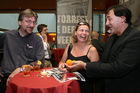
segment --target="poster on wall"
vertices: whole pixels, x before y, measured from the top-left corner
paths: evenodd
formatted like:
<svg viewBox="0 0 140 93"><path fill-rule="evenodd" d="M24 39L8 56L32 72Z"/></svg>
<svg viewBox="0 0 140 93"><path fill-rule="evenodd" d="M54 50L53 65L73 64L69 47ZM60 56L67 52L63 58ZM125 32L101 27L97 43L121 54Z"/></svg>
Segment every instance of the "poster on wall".
<svg viewBox="0 0 140 93"><path fill-rule="evenodd" d="M91 26L92 24L92 0L57 0L57 32L56 30L57 34L57 48L66 48L67 44L72 42L72 33L75 29L75 27L78 22L85 21L89 23L90 25ZM93 27L89 27L91 28Z"/></svg>

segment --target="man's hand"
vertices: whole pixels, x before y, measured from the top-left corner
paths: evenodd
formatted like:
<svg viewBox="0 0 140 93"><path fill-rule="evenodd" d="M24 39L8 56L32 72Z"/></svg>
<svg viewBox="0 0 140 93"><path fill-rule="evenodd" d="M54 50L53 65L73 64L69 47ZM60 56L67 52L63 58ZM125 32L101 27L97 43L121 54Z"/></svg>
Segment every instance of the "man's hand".
<svg viewBox="0 0 140 93"><path fill-rule="evenodd" d="M72 66L70 66L66 64L65 64L67 68L68 71L71 72L76 71L82 69L86 69L86 63L81 61L74 61L73 63L72 61Z"/></svg>
<svg viewBox="0 0 140 93"><path fill-rule="evenodd" d="M41 33L42 36L44 40L44 42L48 42L47 39L47 35L43 33Z"/></svg>

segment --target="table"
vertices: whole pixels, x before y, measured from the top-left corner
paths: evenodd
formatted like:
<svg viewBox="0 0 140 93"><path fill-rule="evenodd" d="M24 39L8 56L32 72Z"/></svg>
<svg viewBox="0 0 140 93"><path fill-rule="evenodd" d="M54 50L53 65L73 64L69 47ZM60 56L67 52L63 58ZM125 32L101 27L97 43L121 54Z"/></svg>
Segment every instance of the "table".
<svg viewBox="0 0 140 93"><path fill-rule="evenodd" d="M58 65L58 61L59 63L62 56L63 56L64 50L64 49L55 48L53 49L52 50L52 54L54 54L54 58L53 58L55 62L57 62Z"/></svg>
<svg viewBox="0 0 140 93"><path fill-rule="evenodd" d="M53 77L52 76L48 77L44 76L44 77L39 76L40 74L40 72L37 72L31 71L31 75L27 77L23 76L23 73L22 72L17 74L18 75L15 75L9 83L6 90L6 93L80 93L80 87L78 81L74 80L69 81L67 82L61 83L58 81Z"/></svg>

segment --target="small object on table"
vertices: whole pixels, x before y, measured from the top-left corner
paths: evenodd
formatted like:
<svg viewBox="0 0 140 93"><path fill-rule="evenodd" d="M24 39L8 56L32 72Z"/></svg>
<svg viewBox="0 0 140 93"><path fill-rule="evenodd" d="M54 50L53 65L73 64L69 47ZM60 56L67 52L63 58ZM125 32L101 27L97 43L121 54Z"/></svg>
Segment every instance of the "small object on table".
<svg viewBox="0 0 140 93"><path fill-rule="evenodd" d="M33 63L33 68L35 72L39 72L40 71L40 67L42 63L42 62L38 60L38 61Z"/></svg>
<svg viewBox="0 0 140 93"><path fill-rule="evenodd" d="M42 70L40 74L44 76L45 74L48 78L49 77L52 75L45 70L43 70L43 72Z"/></svg>
<svg viewBox="0 0 140 93"><path fill-rule="evenodd" d="M23 71L24 76L30 76L31 66L29 65L23 65L22 69Z"/></svg>

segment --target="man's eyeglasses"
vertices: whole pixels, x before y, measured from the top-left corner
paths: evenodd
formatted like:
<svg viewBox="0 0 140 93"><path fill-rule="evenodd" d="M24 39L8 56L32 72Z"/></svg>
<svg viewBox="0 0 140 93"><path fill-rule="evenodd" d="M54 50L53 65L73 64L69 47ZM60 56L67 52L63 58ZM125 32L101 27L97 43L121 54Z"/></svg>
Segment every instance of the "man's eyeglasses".
<svg viewBox="0 0 140 93"><path fill-rule="evenodd" d="M24 21L29 24L33 24L36 25L38 23L36 21L26 20Z"/></svg>

